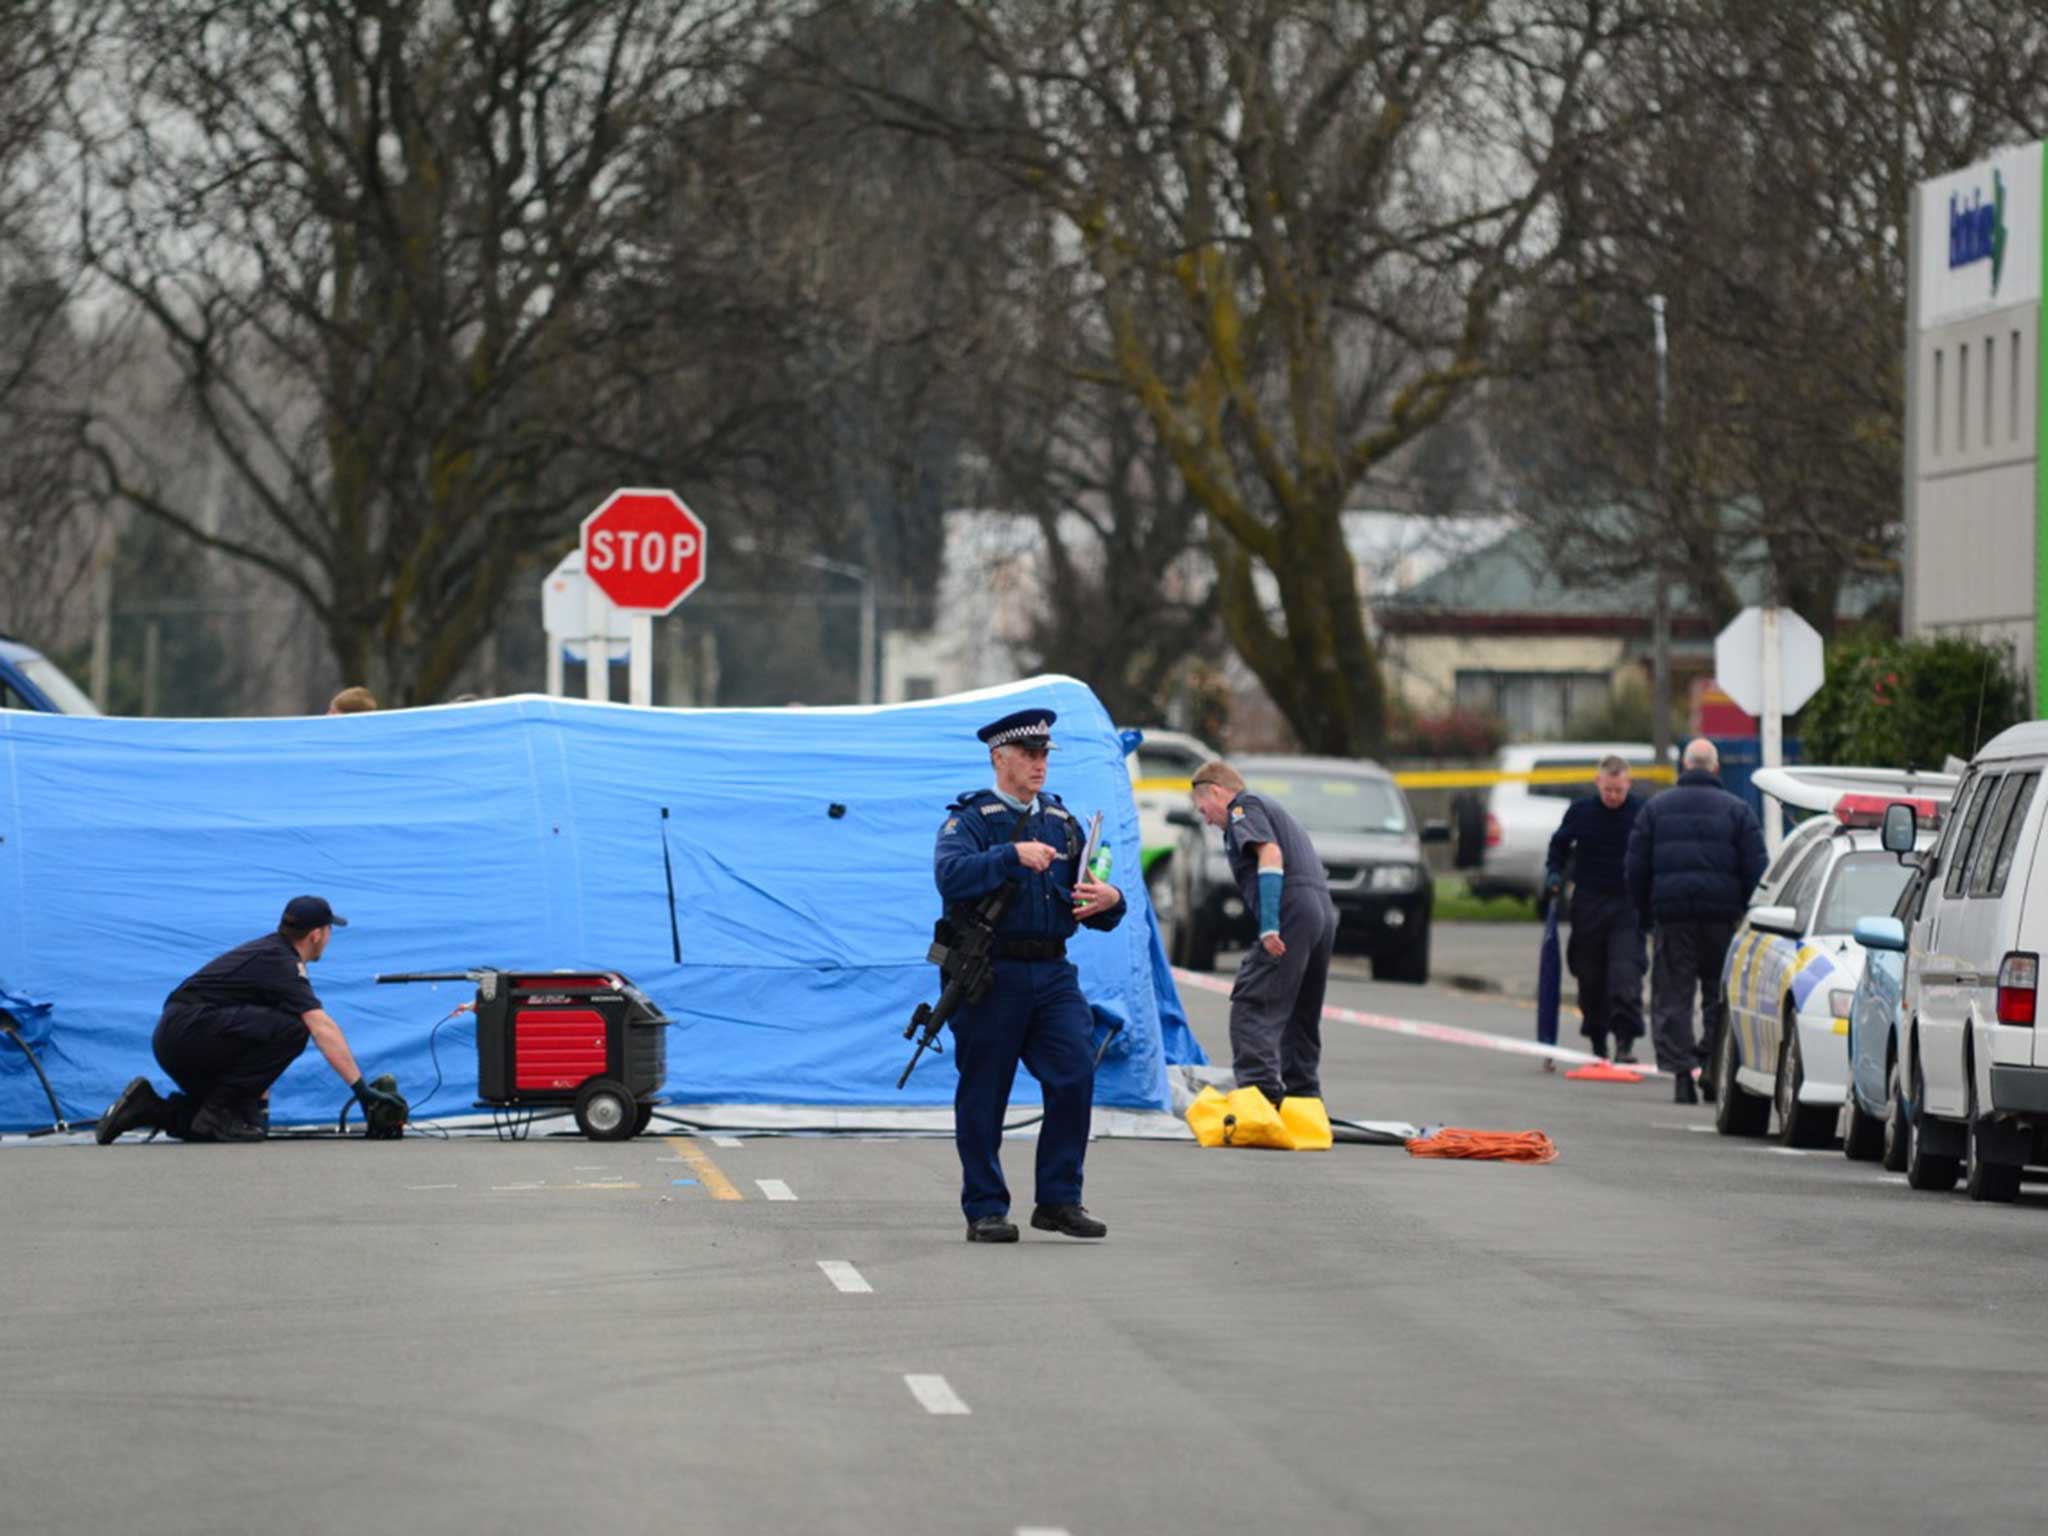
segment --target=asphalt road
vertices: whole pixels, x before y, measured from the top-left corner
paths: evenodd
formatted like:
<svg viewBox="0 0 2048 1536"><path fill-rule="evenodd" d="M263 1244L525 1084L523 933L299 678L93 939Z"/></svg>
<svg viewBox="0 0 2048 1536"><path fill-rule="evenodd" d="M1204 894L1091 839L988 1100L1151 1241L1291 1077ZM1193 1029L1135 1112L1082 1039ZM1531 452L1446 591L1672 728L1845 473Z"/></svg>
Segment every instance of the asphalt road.
<svg viewBox="0 0 2048 1536"><path fill-rule="evenodd" d="M1700 1133L1709 1111L1670 1105L1667 1086L1571 1084L1519 1056L1333 1025L1325 1081L1336 1114L1551 1132L1563 1156L1544 1167L1427 1162L1390 1147L1288 1155L1116 1140L1093 1146L1087 1199L1112 1230L1098 1246L1031 1232L1009 1249L964 1244L947 1141L444 1142L15 1148L0 1158L0 1530L379 1531L1193 1533L2015 1529L2035 1522L2048 1413L2048 1194L2031 1185L2015 1208L1919 1194L1836 1153L1790 1156ZM1527 1009L1448 991L1340 981L1332 1003L1526 1037ZM1187 991L1199 1034L1222 1056L1222 1000ZM1007 1158L1021 1200L1029 1195L1029 1142Z"/></svg>

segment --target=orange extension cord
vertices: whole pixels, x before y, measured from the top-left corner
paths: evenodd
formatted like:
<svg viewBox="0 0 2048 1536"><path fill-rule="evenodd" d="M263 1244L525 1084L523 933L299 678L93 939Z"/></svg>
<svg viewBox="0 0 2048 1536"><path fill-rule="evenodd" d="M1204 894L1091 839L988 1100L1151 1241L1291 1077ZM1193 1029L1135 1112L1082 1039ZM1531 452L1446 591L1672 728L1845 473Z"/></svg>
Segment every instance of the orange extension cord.
<svg viewBox="0 0 2048 1536"><path fill-rule="evenodd" d="M1560 1153L1549 1135L1539 1131L1495 1132L1446 1127L1430 1137L1409 1140L1405 1145L1412 1156L1425 1157L1492 1160L1538 1164L1555 1161Z"/></svg>

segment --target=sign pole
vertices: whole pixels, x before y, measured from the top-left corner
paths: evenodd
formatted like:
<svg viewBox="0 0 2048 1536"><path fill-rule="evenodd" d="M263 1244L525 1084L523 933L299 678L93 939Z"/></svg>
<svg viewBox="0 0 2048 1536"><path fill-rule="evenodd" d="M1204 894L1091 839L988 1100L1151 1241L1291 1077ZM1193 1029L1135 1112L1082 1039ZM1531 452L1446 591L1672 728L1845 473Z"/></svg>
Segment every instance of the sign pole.
<svg viewBox="0 0 2048 1536"><path fill-rule="evenodd" d="M632 615L629 661L629 703L636 707L645 708L652 706L653 640L653 615L642 610Z"/></svg>
<svg viewBox="0 0 2048 1536"><path fill-rule="evenodd" d="M552 697L563 696L565 684L562 637L549 633L546 637L548 649L546 664L546 693Z"/></svg>
<svg viewBox="0 0 2048 1536"><path fill-rule="evenodd" d="M608 617L603 609L608 600L593 581L586 588L585 658L586 676L586 700L608 703L610 658Z"/></svg>
<svg viewBox="0 0 2048 1536"><path fill-rule="evenodd" d="M1780 648L1780 609L1773 604L1761 610L1761 655L1763 706L1760 716L1762 767L1774 768L1782 765L1782 689L1783 660ZM1782 843L1782 817L1775 806L1767 805L1763 828L1767 854L1774 861Z"/></svg>

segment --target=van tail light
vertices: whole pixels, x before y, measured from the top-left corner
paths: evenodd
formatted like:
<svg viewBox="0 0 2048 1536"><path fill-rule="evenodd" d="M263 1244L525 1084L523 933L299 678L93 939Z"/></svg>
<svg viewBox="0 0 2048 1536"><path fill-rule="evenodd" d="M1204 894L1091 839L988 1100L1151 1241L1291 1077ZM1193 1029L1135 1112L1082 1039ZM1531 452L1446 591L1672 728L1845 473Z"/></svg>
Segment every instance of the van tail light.
<svg viewBox="0 0 2048 1536"><path fill-rule="evenodd" d="M1503 839L1502 827L1497 815L1490 813L1486 816L1485 831L1485 846L1490 848L1499 846Z"/></svg>
<svg viewBox="0 0 2048 1536"><path fill-rule="evenodd" d="M1999 1024L2031 1027L2035 1025L2039 956L2032 953L2011 952L2004 957L1997 976L1996 1013Z"/></svg>

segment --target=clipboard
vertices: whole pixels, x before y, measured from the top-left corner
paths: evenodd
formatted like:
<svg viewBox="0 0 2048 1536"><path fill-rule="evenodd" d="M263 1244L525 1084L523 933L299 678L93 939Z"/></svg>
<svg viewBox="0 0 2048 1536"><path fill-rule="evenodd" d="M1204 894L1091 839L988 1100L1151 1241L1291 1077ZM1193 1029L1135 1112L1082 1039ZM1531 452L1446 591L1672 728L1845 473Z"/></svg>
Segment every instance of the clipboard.
<svg viewBox="0 0 2048 1536"><path fill-rule="evenodd" d="M1088 834L1079 861L1073 875L1073 882L1077 884L1086 877L1094 856L1102 841L1102 814L1099 810L1090 817Z"/></svg>

